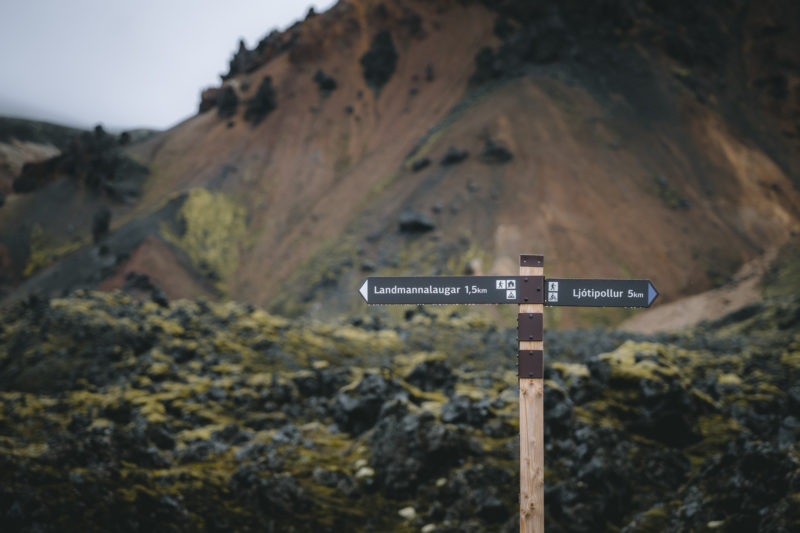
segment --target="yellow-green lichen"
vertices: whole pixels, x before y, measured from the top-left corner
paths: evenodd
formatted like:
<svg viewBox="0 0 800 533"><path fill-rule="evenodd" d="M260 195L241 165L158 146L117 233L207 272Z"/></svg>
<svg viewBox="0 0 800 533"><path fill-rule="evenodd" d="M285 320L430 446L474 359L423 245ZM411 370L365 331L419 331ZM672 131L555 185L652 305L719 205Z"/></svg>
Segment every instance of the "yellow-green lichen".
<svg viewBox="0 0 800 533"><path fill-rule="evenodd" d="M224 194L211 192L205 189L198 188L190 191L179 213L180 231L167 224L162 225L162 233L167 240L184 251L198 270L215 279L217 287L225 292L226 282L239 265L240 245L246 235L246 209L234 199Z"/></svg>
<svg viewBox="0 0 800 533"><path fill-rule="evenodd" d="M406 170L410 170L414 161L422 158L426 156L441 137L447 129L445 128L440 128L427 136L424 140L403 163L403 168Z"/></svg>
<svg viewBox="0 0 800 533"><path fill-rule="evenodd" d="M27 278L44 268L52 264L59 258L80 248L88 242L88 240L79 238L65 241L60 240L56 236L49 233L44 230L40 224L36 223L32 227L29 239L29 248L28 259L23 272L23 276Z"/></svg>
<svg viewBox="0 0 800 533"><path fill-rule="evenodd" d="M721 385L732 386L737 387L742 384L742 380L738 375L730 373L726 373L719 376L717 381Z"/></svg>
<svg viewBox="0 0 800 533"><path fill-rule="evenodd" d="M784 297L798 292L800 288L800 238L795 237L780 250L776 258L762 279L763 292L765 297Z"/></svg>
<svg viewBox="0 0 800 533"><path fill-rule="evenodd" d="M568 379L566 378L574 379L589 378L590 374L588 368L582 364L577 364L560 362L556 361L551 364L552 368L561 374L563 378Z"/></svg>
<svg viewBox="0 0 800 533"><path fill-rule="evenodd" d="M655 343L627 341L614 351L609 353L599 355L598 358L609 365L612 379L624 381L637 381L643 379L649 379L657 381L679 377L680 373L676 361L675 349L664 345Z"/></svg>
<svg viewBox="0 0 800 533"><path fill-rule="evenodd" d="M788 351L783 353L780 360L782 364L796 369L800 369L800 351L787 352Z"/></svg>

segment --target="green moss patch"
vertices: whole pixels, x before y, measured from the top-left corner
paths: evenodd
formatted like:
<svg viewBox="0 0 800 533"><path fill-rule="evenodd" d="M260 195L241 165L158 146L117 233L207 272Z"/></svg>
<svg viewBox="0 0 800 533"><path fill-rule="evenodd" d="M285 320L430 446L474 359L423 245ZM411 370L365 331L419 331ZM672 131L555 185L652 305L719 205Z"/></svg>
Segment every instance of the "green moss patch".
<svg viewBox="0 0 800 533"><path fill-rule="evenodd" d="M229 196L199 188L190 191L179 212L177 225L162 225L162 233L167 240L181 249L187 254L196 268L215 282L218 288L224 292L227 282L238 266L240 254L240 246L246 236L246 208Z"/></svg>

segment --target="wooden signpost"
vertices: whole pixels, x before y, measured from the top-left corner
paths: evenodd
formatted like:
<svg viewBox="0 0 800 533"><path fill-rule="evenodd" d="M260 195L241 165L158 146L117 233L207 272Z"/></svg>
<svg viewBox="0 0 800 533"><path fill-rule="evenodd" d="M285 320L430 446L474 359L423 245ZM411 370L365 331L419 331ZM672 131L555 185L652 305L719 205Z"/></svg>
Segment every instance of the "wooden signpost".
<svg viewBox="0 0 800 533"><path fill-rule="evenodd" d="M544 533L544 498L543 317L544 306L643 307L649 307L659 294L649 280L544 278L542 255L521 255L519 276L450 276L368 277L358 290L367 304L518 304L518 357L520 436L520 533Z"/></svg>

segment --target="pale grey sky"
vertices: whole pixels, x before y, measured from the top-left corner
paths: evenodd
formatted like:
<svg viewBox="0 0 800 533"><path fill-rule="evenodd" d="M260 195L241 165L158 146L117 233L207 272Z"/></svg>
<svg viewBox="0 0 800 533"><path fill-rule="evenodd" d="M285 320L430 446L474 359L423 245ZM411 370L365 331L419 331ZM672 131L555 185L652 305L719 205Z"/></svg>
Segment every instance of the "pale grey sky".
<svg viewBox="0 0 800 533"><path fill-rule="evenodd" d="M246 0L1 0L0 5L0 114L64 122L81 126L92 126L100 122L110 129L142 127L167 128L194 114L198 105L200 91L205 87L219 84L219 74L224 73L241 37L250 49L273 29L284 29L304 16L311 5L320 13L334 4L333 0L312 1Z"/></svg>

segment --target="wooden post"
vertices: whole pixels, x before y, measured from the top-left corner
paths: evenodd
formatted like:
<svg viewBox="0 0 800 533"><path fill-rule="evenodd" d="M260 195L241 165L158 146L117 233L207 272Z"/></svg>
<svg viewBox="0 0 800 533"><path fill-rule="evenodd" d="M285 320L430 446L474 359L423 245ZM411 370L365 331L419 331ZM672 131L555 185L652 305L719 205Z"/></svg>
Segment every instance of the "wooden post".
<svg viewBox="0 0 800 533"><path fill-rule="evenodd" d="M519 353L518 357L520 432L520 533L544 533L544 445L543 441L544 427L543 392L543 330L542 325L544 298L543 255L521 255L520 260L520 302L518 320Z"/></svg>

